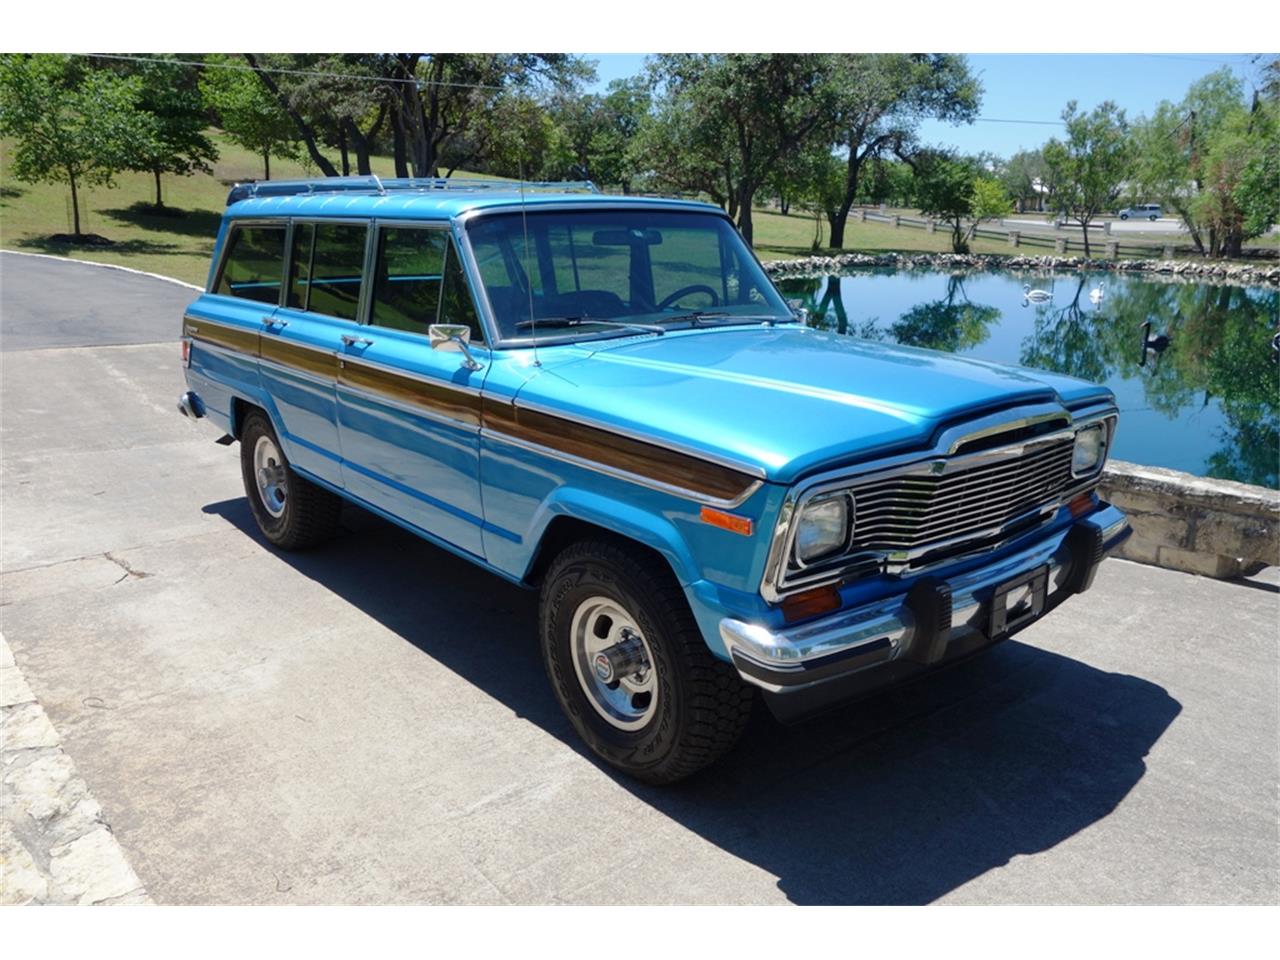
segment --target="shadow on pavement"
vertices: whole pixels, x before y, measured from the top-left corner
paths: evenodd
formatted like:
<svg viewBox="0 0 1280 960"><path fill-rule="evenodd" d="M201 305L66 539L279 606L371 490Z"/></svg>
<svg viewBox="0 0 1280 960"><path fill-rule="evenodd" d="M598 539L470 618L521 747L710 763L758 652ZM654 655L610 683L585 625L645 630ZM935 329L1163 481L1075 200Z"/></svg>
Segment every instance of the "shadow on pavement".
<svg viewBox="0 0 1280 960"><path fill-rule="evenodd" d="M736 751L708 771L673 788L650 788L600 768L655 809L725 850L777 877L779 889L793 902L804 904L926 904L1012 858L1048 849L1108 815L1145 774L1144 758L1182 709L1162 687L1132 676L1108 673L1043 649L1011 640L971 661L798 727L783 728L760 706ZM536 597L365 512L350 508L343 517L350 534L319 551L278 556L581 754L586 753L552 698L536 645ZM205 507L261 542L244 499Z"/></svg>

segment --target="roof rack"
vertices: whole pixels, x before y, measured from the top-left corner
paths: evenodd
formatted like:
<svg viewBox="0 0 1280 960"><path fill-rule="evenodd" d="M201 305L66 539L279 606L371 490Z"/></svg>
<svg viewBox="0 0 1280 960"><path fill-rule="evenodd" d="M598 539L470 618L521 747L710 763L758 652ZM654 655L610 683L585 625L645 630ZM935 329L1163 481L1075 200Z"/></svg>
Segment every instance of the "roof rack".
<svg viewBox="0 0 1280 960"><path fill-rule="evenodd" d="M382 179L375 175L352 177L331 177L311 179L239 182L233 185L227 197L227 206L244 199L304 195L325 195L351 192L384 195L394 192L471 191L539 191L600 193L592 181L531 181L495 180L468 178L400 178Z"/></svg>

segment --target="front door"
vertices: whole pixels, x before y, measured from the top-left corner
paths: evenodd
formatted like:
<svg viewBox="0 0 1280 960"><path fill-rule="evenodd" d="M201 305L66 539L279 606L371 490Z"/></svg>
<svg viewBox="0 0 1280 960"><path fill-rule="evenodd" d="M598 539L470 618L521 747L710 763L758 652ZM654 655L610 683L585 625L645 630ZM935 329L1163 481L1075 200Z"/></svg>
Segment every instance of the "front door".
<svg viewBox="0 0 1280 960"><path fill-rule="evenodd" d="M439 540L476 556L483 556L481 533L483 523L478 474L480 391L488 365L472 298L447 229L421 225L377 224L372 257L366 322L340 351L337 396L346 489L354 495ZM462 353L430 349L427 328L437 322L468 324L473 331L476 355L484 367L476 372L467 368Z"/></svg>

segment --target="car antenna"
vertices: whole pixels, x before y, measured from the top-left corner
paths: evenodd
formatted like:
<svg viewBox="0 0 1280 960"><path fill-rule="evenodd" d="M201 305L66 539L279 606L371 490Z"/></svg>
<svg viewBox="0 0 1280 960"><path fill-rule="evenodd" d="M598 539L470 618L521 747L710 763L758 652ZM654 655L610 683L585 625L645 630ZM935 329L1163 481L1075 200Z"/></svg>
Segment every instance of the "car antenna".
<svg viewBox="0 0 1280 960"><path fill-rule="evenodd" d="M518 165L520 202L524 247L524 264L526 288L528 296L530 315L530 323L533 340L534 366L540 368L540 360L538 354L536 326L536 317L534 307L532 285L529 262L529 244L525 198L523 162L522 157Z"/></svg>

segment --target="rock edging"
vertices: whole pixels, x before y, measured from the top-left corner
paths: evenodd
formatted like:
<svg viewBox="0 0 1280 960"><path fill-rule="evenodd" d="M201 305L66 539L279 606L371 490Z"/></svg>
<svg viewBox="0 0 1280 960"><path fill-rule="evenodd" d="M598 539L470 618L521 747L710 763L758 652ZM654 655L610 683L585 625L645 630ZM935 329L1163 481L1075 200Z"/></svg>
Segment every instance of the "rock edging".
<svg viewBox="0 0 1280 960"><path fill-rule="evenodd" d="M1229 481L1198 477L1178 471L1111 460L1106 467L1099 488L1100 494L1127 514L1134 532L1117 554L1125 559L1222 579L1253 575L1268 566L1280 564L1280 491Z"/></svg>
<svg viewBox="0 0 1280 960"><path fill-rule="evenodd" d="M6 641L0 637L0 905L54 904L148 904L152 902L104 818L102 809L62 748L57 733L17 667Z"/></svg>
<svg viewBox="0 0 1280 960"><path fill-rule="evenodd" d="M1141 259L1127 260L1100 260L1066 256L1023 256L996 254L911 253L893 253L879 254L848 253L835 256L812 256L789 260L770 260L762 264L771 276L781 278L826 275L853 268L893 267L898 269L979 270L1041 271L1100 270L1151 275L1153 279L1180 280L1186 282L1212 282L1218 284L1280 287L1280 261L1262 261L1258 265L1204 261Z"/></svg>

